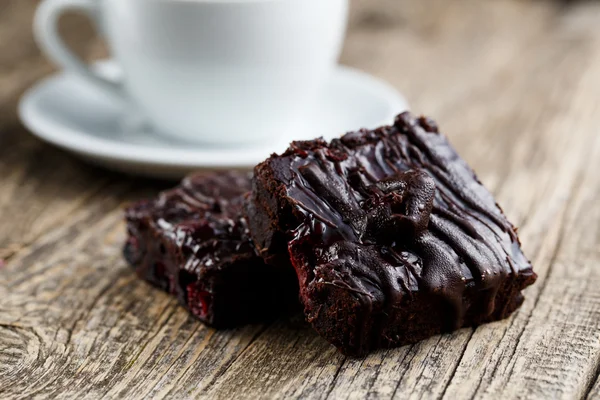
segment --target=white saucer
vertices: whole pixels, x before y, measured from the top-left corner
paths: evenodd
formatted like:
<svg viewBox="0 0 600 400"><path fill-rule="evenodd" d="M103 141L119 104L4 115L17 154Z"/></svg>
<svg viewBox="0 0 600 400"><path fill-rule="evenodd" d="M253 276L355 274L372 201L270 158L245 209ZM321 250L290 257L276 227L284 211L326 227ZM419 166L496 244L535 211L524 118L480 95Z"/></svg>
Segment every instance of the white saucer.
<svg viewBox="0 0 600 400"><path fill-rule="evenodd" d="M25 126L41 139L71 152L90 162L115 170L154 177L178 178L191 171L199 169L251 168L274 152L283 152L292 140L311 139L320 136L330 139L346 132L362 128L372 128L391 123L397 114L407 109L407 104L403 97L388 85L364 73L345 67L339 67L332 76L306 124L300 131L307 133L305 137L286 137L284 131L279 139L250 147L233 148L193 145L150 132L127 127L125 110L74 75L59 74L44 80L29 90L20 101L19 114ZM119 70L112 61L97 63L96 68L105 76L115 79L119 78Z"/></svg>

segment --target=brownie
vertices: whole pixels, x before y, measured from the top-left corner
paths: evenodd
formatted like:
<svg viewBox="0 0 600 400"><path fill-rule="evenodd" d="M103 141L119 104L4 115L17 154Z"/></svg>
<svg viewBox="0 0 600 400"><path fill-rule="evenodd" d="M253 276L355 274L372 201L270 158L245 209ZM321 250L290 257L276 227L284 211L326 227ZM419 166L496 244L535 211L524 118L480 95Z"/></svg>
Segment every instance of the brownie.
<svg viewBox="0 0 600 400"><path fill-rule="evenodd" d="M139 202L126 209L128 237L124 250L125 257L140 277L175 296L195 316L208 325L221 328L233 327L244 323L259 322L275 317L297 304L297 279L293 271L267 265L257 254L249 236L246 220L241 213L245 195L250 189L251 175L243 172L229 172L189 176L177 188L161 193L157 199Z"/></svg>
<svg viewBox="0 0 600 400"><path fill-rule="evenodd" d="M431 119L405 113L398 116L393 126L350 133L329 143L322 140L294 142L283 155L274 155L256 167L252 195L246 209L253 240L259 252L267 262L277 265L291 264L297 273L305 316L319 334L348 355L363 355L373 349L399 346L415 342L436 334L505 318L521 305L524 299L521 291L537 279L532 267L522 252L516 230L506 218L490 193L479 181L469 166L459 156Z"/></svg>

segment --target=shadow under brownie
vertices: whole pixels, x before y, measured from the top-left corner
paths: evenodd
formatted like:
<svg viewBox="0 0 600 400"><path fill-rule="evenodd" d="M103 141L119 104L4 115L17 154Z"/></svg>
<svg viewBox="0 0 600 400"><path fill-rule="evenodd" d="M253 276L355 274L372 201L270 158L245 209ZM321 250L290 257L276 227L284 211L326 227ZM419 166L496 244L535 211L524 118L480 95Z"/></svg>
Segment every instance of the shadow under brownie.
<svg viewBox="0 0 600 400"><path fill-rule="evenodd" d="M296 142L281 156L275 155L256 167L251 198L246 207L251 235L259 253L268 263L295 268L299 281L301 299L307 319L320 334L346 354L362 355L375 348L399 346L417 341L435 334L504 318L520 306L523 300L521 290L535 282L536 276L521 250L516 231L469 167L457 154L432 120L405 113L398 117L393 126L350 133L329 143L322 140Z"/></svg>
<svg viewBox="0 0 600 400"><path fill-rule="evenodd" d="M226 172L222 173L199 174L188 177L175 189L161 193L157 199L139 202L127 208L126 215L128 238L124 250L125 259L133 266L140 277L175 296L192 314L208 325L219 328L226 328L248 323L269 320L295 308L298 303L298 291L297 280L293 270L267 265L257 254L249 236L246 220L241 213L245 194L249 191L251 175L243 172Z"/></svg>

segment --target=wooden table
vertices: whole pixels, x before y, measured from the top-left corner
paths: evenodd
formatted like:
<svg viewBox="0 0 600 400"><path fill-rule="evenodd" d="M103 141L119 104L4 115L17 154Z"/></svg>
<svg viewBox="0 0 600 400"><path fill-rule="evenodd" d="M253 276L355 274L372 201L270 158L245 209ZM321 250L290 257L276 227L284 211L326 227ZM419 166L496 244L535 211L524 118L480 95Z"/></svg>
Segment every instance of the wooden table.
<svg viewBox="0 0 600 400"><path fill-rule="evenodd" d="M416 111L433 115L518 226L525 250L539 275L538 283L527 290L524 306L508 320L432 338L412 346L377 352L363 359L347 359L311 331L300 318L228 331L209 330L193 319L168 296L137 280L119 254L124 238L121 206L127 201L154 194L166 184L117 175L87 165L65 153L32 138L18 122L15 111L17 99L26 87L53 70L33 44L30 29L35 0L0 0L0 398L120 398L124 397L179 398L518 398L600 398L600 5L594 2L427 0L355 0L343 62L388 80L404 92ZM91 58L105 53L81 18L66 18L63 29L79 52Z"/></svg>

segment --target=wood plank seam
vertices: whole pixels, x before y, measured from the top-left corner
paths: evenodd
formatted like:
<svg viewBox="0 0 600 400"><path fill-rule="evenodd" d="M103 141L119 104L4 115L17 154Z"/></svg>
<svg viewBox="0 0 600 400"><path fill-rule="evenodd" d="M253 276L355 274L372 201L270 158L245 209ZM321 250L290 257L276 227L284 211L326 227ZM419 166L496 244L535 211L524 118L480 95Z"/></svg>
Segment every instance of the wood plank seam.
<svg viewBox="0 0 600 400"><path fill-rule="evenodd" d="M360 360L360 366L358 367L358 371L359 370L363 369L364 364L368 357L368 356L364 357ZM352 381L351 379L350 385L352 385L354 382L357 376L355 375L354 374ZM340 364L345 364L347 359L349 358L345 357L343 362ZM381 363L380 365L378 365L377 371L379 371L381 367ZM386 349L385 354L386 354L390 351L388 351ZM371 388L374 382L375 381L372 381L371 386ZM376 377L378 374L378 372L376 372L375 375Z"/></svg>
<svg viewBox="0 0 600 400"><path fill-rule="evenodd" d="M335 388L335 384L342 369L346 361L346 357L344 357L341 362L340 362L332 379L328 389L324 397L322 398L327 399L328 399Z"/></svg>
<svg viewBox="0 0 600 400"><path fill-rule="evenodd" d="M167 326L171 319L173 315L179 311L180 305L173 299L167 309L163 311L163 314L168 312L168 314L164 320L157 328L152 331L147 332L152 334L146 338L142 338L143 342L142 341L139 347L139 351L132 357L135 362L140 361L139 357L144 351L150 342L156 338L160 333L163 328ZM140 371L133 376L136 378L141 371ZM154 288L153 290L159 290ZM141 361L145 361L145 359Z"/></svg>
<svg viewBox="0 0 600 400"><path fill-rule="evenodd" d="M171 370L178 360L186 350L187 346L191 342L195 335L200 329L205 327L199 322L196 322L196 326L190 333L179 351L172 360L169 364L165 370L164 375L168 375ZM156 386L162 381L159 381L146 392L142 397L146 397L156 389ZM203 344L204 343L211 338L215 330L209 329L207 337L203 340ZM171 389L163 396L158 397L167 397L169 392L173 389ZM189 367L184 370L186 371L190 368ZM179 378L175 383L181 378Z"/></svg>
<svg viewBox="0 0 600 400"><path fill-rule="evenodd" d="M559 223L560 224L558 237L550 260L548 265L548 269L542 281L537 283L540 287L535 297L534 303L528 314L527 319L517 337L512 353L508 359L513 360L520 345L523 335L527 329L531 321L531 319L543 294L546 289L563 242L566 231L567 225L569 207L572 201L576 198L576 194L581 186L584 175L583 170L580 169L572 188L569 198L565 203ZM509 376L514 372L515 361L510 362L510 369L507 374ZM470 400L474 400L477 394L476 391Z"/></svg>
<svg viewBox="0 0 600 400"><path fill-rule="evenodd" d="M229 369L250 347L272 324L265 324L259 331L255 333L241 351L225 366L224 366L222 370L211 379L203 389L203 390L207 391L215 384L216 384L220 377L224 375Z"/></svg>
<svg viewBox="0 0 600 400"><path fill-rule="evenodd" d="M199 346L195 349L196 353L187 364L188 364L184 369L178 372L176 380L174 385L165 393L162 396L158 395L157 397L169 398L173 390L176 389L177 384L186 374L190 369L202 355L202 350L206 348L211 339L215 333L215 330L210 329L208 334ZM182 349L165 372L165 375L168 375L169 371L172 369L180 355L183 354L184 350L188 344L191 340L198 329L197 328L182 347ZM152 390L157 386L155 386ZM148 392L151 393L152 391Z"/></svg>
<svg viewBox="0 0 600 400"><path fill-rule="evenodd" d="M467 348L477 329L477 327L471 327L470 330L471 331L468 339L463 347L461 354L458 359L449 378L442 391L439 398L443 399L450 385L453 380L458 368L462 361L465 355Z"/></svg>
<svg viewBox="0 0 600 400"><path fill-rule="evenodd" d="M509 326L505 329L500 340L501 343L505 338L508 331L509 332L514 325L514 324L516 320L515 316L513 316L509 319L511 319ZM485 374L482 374L470 400L473 400L478 392L483 382ZM491 377L495 375L499 367L500 363L498 361L494 366L491 373ZM514 355L514 351L511 356ZM487 365L486 368L487 370Z"/></svg>
<svg viewBox="0 0 600 400"><path fill-rule="evenodd" d="M412 358L408 361L407 366L403 371L402 375L398 378L398 381L395 387L391 397L392 399L395 398L397 391L398 391L403 378L406 374L409 368L408 368L414 359L417 353L413 351L415 347L415 345L410 345L410 349L407 353L403 358L402 363L404 363L409 354L412 353Z"/></svg>
<svg viewBox="0 0 600 400"><path fill-rule="evenodd" d="M367 391L367 393L371 392L375 384L377 378L380 374L382 366L383 366L383 362L380 362L378 366L370 385ZM385 354L383 358L385 358L391 352L388 350L386 350L384 354Z"/></svg>

